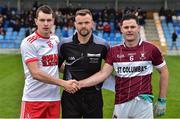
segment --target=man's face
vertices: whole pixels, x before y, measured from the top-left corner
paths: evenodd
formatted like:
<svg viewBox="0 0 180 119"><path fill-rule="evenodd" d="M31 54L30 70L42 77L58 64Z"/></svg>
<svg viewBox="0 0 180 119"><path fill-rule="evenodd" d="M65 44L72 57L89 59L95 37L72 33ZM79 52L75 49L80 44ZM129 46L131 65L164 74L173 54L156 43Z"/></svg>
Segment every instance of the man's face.
<svg viewBox="0 0 180 119"><path fill-rule="evenodd" d="M91 33L93 26L93 22L92 17L88 14L84 15L86 16L79 16L81 15L76 16L75 21L75 26L77 30L77 31L81 36L85 37L90 33Z"/></svg>
<svg viewBox="0 0 180 119"><path fill-rule="evenodd" d="M48 14L44 13L41 11L40 11L37 18L36 17L35 22L37 26L37 30L41 35L45 35L45 36L50 34L52 27L54 24L54 19L52 14Z"/></svg>
<svg viewBox="0 0 180 119"><path fill-rule="evenodd" d="M133 41L137 39L139 35L140 28L136 21L137 20L131 19L129 20L124 20L121 27L121 31L125 40L125 41L129 41L129 42Z"/></svg>

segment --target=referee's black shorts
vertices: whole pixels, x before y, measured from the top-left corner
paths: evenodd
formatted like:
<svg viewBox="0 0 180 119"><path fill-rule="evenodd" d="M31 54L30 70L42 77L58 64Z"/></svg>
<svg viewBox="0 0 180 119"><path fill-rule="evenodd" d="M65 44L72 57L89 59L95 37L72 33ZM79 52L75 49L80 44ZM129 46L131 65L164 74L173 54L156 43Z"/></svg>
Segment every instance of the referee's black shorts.
<svg viewBox="0 0 180 119"><path fill-rule="evenodd" d="M96 90L92 92L88 92L81 90L75 93L76 94L71 94L65 91L63 91L61 103L62 109L62 118L103 118L103 103L102 94L101 90Z"/></svg>

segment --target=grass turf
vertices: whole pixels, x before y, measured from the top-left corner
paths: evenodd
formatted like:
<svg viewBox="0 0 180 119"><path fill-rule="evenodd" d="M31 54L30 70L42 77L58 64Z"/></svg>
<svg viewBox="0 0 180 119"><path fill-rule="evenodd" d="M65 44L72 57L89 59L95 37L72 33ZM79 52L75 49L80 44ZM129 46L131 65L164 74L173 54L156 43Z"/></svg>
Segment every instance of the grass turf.
<svg viewBox="0 0 180 119"><path fill-rule="evenodd" d="M20 55L2 55L1 53L0 58L0 118L7 118L5 117L13 118L17 118L19 117L23 87L24 83L24 76L21 58ZM167 106L167 112L165 116L162 117L169 118L173 118L180 117L180 112L179 114L180 106L180 88L179 83L180 85L180 79L179 81L180 76L178 73L178 71L180 67L180 56L167 56L166 58L166 62L167 62L170 74L169 85L168 95ZM104 104L104 117L107 118L111 118L112 116L114 101L114 93L111 92L106 90L103 90ZM152 79L153 86L153 90L155 97L155 99L157 99L158 91L158 74L156 70L153 74L153 81Z"/></svg>

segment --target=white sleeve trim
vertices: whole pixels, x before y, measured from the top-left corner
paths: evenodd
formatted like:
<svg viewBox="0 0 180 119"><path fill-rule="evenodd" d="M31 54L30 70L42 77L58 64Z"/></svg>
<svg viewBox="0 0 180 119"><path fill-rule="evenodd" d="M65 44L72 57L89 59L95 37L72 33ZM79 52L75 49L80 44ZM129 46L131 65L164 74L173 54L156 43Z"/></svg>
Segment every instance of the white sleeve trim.
<svg viewBox="0 0 180 119"><path fill-rule="evenodd" d="M166 62L164 60L163 63L159 64L161 65L153 66L158 69L164 66L165 64L166 66Z"/></svg>

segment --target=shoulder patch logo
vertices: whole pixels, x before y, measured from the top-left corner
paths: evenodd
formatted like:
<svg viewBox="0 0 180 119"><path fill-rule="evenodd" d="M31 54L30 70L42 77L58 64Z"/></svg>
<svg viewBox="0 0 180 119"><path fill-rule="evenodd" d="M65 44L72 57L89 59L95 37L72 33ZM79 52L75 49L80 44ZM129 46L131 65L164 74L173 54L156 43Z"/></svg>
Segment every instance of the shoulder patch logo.
<svg viewBox="0 0 180 119"><path fill-rule="evenodd" d="M71 56L73 57L68 57L68 60L75 60L75 57Z"/></svg>

